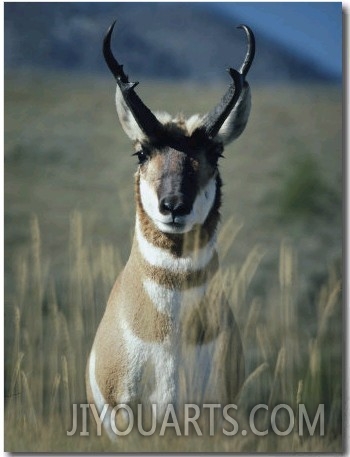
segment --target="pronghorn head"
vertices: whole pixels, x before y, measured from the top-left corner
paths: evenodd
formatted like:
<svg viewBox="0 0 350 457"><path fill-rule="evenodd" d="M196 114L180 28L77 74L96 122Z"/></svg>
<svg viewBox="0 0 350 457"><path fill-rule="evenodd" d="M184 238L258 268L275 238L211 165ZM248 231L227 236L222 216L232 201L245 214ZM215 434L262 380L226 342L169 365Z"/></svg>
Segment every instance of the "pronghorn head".
<svg viewBox="0 0 350 457"><path fill-rule="evenodd" d="M138 192L143 210L158 229L163 233L178 234L189 232L197 226L202 226L213 211L217 214L220 204L220 192L221 182L218 170L218 161L222 154L225 145L238 138L246 126L250 111L250 88L245 79L253 60L255 52L255 42L253 32L245 25L240 26L246 33L248 40L248 50L244 61L239 71L230 67L229 71L232 81L227 91L220 102L214 109L204 116L195 115L186 120L180 116L174 118L166 113L152 113L133 90L138 83L129 82L128 77L111 52L111 37L115 23L113 23L105 36L103 50L105 59L117 82L116 99L117 112L124 131L134 143L135 151L139 164L137 175Z"/></svg>

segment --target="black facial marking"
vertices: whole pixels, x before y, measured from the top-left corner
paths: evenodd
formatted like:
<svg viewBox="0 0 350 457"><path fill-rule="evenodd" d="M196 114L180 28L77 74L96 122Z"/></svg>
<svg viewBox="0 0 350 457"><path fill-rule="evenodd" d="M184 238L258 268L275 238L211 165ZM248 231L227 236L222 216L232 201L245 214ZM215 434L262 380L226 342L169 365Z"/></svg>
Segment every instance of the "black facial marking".
<svg viewBox="0 0 350 457"><path fill-rule="evenodd" d="M169 153L165 149L163 165L162 178L158 187L157 192L159 203L159 209L162 214L171 214L174 218L177 216L182 216L190 213L197 191L198 183L191 159L187 154L179 151L173 150Z"/></svg>
<svg viewBox="0 0 350 457"><path fill-rule="evenodd" d="M199 153L203 151L207 151L208 159L216 164L218 158L222 156L223 149L223 145L209 138L203 129L199 128L194 131L191 136L187 136L184 131L175 124L170 123L164 126L164 130L162 135L158 136L156 140L150 141L144 141L142 149L145 149L149 151L156 150L164 150L168 148L174 149L178 151L183 152L189 156L195 157ZM210 156L214 156L211 159Z"/></svg>

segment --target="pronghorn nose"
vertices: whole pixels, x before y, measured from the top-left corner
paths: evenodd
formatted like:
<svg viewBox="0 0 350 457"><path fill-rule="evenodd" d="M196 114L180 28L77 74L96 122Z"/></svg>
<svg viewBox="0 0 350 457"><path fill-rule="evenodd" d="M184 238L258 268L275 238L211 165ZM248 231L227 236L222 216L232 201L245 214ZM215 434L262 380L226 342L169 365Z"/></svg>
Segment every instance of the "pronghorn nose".
<svg viewBox="0 0 350 457"><path fill-rule="evenodd" d="M164 197L160 200L159 209L162 214L165 215L171 214L173 217L186 215L190 213L191 209L190 205L186 204L183 199L183 195L172 195Z"/></svg>

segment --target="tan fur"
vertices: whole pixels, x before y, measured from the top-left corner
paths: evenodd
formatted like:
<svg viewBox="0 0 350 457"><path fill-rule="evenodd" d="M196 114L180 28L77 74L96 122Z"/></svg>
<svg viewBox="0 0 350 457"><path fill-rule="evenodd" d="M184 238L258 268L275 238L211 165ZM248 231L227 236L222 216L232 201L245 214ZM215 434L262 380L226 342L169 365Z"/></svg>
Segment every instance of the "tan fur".
<svg viewBox="0 0 350 457"><path fill-rule="evenodd" d="M218 268L218 258L216 252L205 269L193 272L177 273L149 265L140 254L136 239L134 241L130 257L128 262L113 288L108 302L106 311L96 335L94 346L98 354L96 362L96 377L102 393L107 402L113 405L117 404L123 389L120 382L128 368L123 353L125 349L123 339L121 338L120 315L128 321L135 335L144 341L151 342L162 342L173 329L171 320L168 316L157 311L145 293L141 281L143 277L148 277L167 287L185 290L191 287L197 287L212 279ZM218 337L223 332L230 332L229 344L230 347L226 348L228 367L233 365L238 370L229 376L233 385L228 391L236 393L244 375L242 365L243 361L241 344L238 330L235 325L232 313L226 300L222 303L221 322L213 320L210 310L212 305L203 299L197 306L190 310L184 310L181 317L181 337L183 343L192 345L205 344ZM159 240L155 243L159 246L168 246L170 251L178 253L179 240ZM145 233L152 242L156 235L162 237L158 231L153 230L153 238L151 234L152 230L146 225ZM90 395L89 401L94 402ZM201 240L208 237L201 236ZM227 397L232 399L232 394ZM200 246L205 242L201 241Z"/></svg>
<svg viewBox="0 0 350 457"><path fill-rule="evenodd" d="M144 280L151 280L151 284L175 293L189 293L196 288L206 287L215 280L218 269L218 257L215 248L202 268L179 271L152 265L145 258L140 250L138 238L135 234L129 260L112 289L104 315L97 331L92 350L96 357L95 378L103 400L113 406L125 402L132 404L149 402L159 381L159 361L150 358L145 360L136 348L131 354L127 338L132 338L133 344L146 347L145 354L153 348L163 347L172 352L175 366L176 385L182 380L193 389L193 369L205 395L205 402L232 403L244 378L244 360L240 335L227 299L220 293L212 304L206 295L190 305L177 308L170 303L164 312L158 309L144 288ZM204 151L198 153L190 163L196 173L199 190L205 186L210 179L216 179L216 192L214 202L203 224L194 226L187 234L164 233L159 230L143 208L140 192L140 178L146 179L155 188L161 178L165 162L164 152L154 149L147 165L140 166L135 178L136 213L142 235L150 245L162 250L175 261L207 248L215 237L218 223L221 200L221 181L216 169L208 163ZM193 128L197 121L194 117L188 126L181 119L177 125L169 123L169 128L175 136ZM181 156L172 150L173 162L167 162L167 172L176 172ZM89 363L86 378L89 403L94 403L96 387L90 385ZM178 402L177 387L168 394L171 402ZM187 401L199 400L200 396L189 391ZM130 379L131 364L136 374ZM196 367L190 367L192 358ZM141 146L136 143L136 150Z"/></svg>

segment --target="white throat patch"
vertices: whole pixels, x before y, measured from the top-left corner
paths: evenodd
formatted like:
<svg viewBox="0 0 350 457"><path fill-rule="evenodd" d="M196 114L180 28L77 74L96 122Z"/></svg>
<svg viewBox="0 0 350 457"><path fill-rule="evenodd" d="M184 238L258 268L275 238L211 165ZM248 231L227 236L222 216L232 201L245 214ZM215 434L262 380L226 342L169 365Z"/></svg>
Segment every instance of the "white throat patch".
<svg viewBox="0 0 350 457"><path fill-rule="evenodd" d="M156 246L147 240L142 233L139 219L137 215L135 231L140 252L143 258L152 266L168 269L175 272L197 271L205 268L211 260L215 252L216 240L216 233L212 237L204 247L189 253L184 257L176 257L166 250Z"/></svg>

